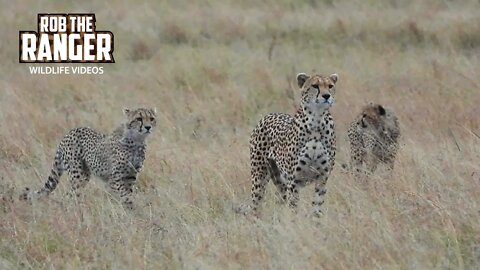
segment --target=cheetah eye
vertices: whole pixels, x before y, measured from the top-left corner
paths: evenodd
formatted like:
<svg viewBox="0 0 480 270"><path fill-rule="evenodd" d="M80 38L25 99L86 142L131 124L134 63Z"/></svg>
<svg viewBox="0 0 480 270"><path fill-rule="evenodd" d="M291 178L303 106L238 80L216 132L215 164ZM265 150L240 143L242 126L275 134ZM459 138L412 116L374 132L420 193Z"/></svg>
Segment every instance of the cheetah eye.
<svg viewBox="0 0 480 270"><path fill-rule="evenodd" d="M151 121L153 122L155 119L156 118L151 117L150 120Z"/></svg>
<svg viewBox="0 0 480 270"><path fill-rule="evenodd" d="M312 87L318 90L319 90L319 85L315 84L316 85L312 85Z"/></svg>
<svg viewBox="0 0 480 270"><path fill-rule="evenodd" d="M144 120L140 117L137 117L136 119L137 121L141 121Z"/></svg>
<svg viewBox="0 0 480 270"><path fill-rule="evenodd" d="M330 88L328 89L331 89L335 86L332 84L331 83L328 87Z"/></svg>

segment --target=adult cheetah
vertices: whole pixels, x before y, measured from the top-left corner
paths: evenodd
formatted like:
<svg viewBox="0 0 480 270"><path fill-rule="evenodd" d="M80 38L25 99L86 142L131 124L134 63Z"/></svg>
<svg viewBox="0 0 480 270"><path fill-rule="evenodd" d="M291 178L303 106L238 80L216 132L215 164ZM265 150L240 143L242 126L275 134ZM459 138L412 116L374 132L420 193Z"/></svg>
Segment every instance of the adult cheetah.
<svg viewBox="0 0 480 270"><path fill-rule="evenodd" d="M386 164L389 170L393 170L395 158L398 148L398 140L400 136L400 130L397 117L392 110L381 105L371 103L363 107L361 112L351 124L347 134L350 142L351 166L357 173L363 171L369 174L375 172L379 163ZM365 164L366 168L363 168Z"/></svg>
<svg viewBox="0 0 480 270"><path fill-rule="evenodd" d="M315 182L315 192L313 201L314 215L321 215L321 206L324 202L323 198L326 193L326 184L328 177L334 166L336 145L334 122L329 110L334 102L335 88L338 78L337 73L329 76L315 75L309 76L304 73L299 73L296 78L298 85L301 89L301 101L299 109L294 116L282 113L272 113L267 115L260 121L251 134L250 149L252 188L252 210L256 211L260 202L264 198L266 185L271 178L284 202L288 200L290 206L296 207L299 197L299 189L312 182Z"/></svg>
<svg viewBox="0 0 480 270"><path fill-rule="evenodd" d="M107 136L87 127L82 127L71 130L61 141L57 149L52 170L43 188L32 193L28 187L20 199L28 200L50 194L57 186L63 172L67 170L71 183L72 193L78 196L78 190L85 186L92 174L104 180L119 197L126 208L132 208L132 187L136 180L138 173L142 169L145 156L146 146L145 139L156 128L156 109L140 108L135 110L123 109L127 121Z"/></svg>

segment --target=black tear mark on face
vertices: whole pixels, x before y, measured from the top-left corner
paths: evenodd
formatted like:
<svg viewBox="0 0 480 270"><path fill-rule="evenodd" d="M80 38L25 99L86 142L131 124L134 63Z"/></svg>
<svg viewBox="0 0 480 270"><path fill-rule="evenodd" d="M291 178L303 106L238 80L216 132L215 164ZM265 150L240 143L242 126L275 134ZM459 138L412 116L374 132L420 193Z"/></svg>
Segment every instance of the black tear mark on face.
<svg viewBox="0 0 480 270"><path fill-rule="evenodd" d="M378 109L380 115L385 115L386 113L386 111L381 104L380 106L379 104Z"/></svg>

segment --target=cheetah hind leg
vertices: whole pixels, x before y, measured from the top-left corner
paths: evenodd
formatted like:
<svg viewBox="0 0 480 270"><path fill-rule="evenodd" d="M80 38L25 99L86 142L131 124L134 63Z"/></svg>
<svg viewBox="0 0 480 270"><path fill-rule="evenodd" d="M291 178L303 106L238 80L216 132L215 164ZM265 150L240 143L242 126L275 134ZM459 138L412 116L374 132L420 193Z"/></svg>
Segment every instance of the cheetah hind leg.
<svg viewBox="0 0 480 270"><path fill-rule="evenodd" d="M80 190L85 187L88 182L90 178L90 172L82 159L78 158L68 162L67 171L71 184L71 190L66 194L75 200L79 199L81 194Z"/></svg>
<svg viewBox="0 0 480 270"><path fill-rule="evenodd" d="M268 182L268 164L265 162L260 162L255 165L252 164L251 174L252 176L252 182L251 195L252 203L249 210L253 211L255 214L257 211L260 203L263 199L265 195L266 185Z"/></svg>
<svg viewBox="0 0 480 270"><path fill-rule="evenodd" d="M281 172L276 163L273 159L269 158L268 161L269 167L268 165L269 172L273 182L277 189L277 193L279 198L278 203L283 204L287 201L287 186L285 182L284 178L282 178Z"/></svg>

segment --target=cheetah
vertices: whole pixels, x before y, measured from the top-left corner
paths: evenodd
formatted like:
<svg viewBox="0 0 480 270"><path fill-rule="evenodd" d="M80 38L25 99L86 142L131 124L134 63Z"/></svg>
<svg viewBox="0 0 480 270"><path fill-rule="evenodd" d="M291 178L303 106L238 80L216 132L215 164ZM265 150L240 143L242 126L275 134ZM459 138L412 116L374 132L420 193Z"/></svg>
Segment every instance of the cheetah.
<svg viewBox="0 0 480 270"><path fill-rule="evenodd" d="M62 139L56 151L52 170L43 188L32 193L28 187L19 199L30 200L48 195L57 187L60 178L65 170L68 174L71 184L71 190L69 194L79 195L78 191L87 184L92 174L105 181L112 190L119 196L122 203L127 209L133 209L132 196L132 188L143 165L146 151L145 137L151 134L156 126L156 110L148 108L139 108L134 110L124 108L125 122L110 134L106 135L86 126L73 129Z"/></svg>
<svg viewBox="0 0 480 270"><path fill-rule="evenodd" d="M371 103L363 107L362 111L351 124L347 134L350 142L351 156L351 166L357 174L363 171L368 174L374 173L379 163L385 164L389 171L393 171L395 158L398 148L398 140L400 136L400 130L397 117L391 109L386 108L381 105ZM365 164L366 169L362 168Z"/></svg>
<svg viewBox="0 0 480 270"><path fill-rule="evenodd" d="M338 78L337 73L329 76L315 75L310 76L300 72L296 77L298 86L301 90L301 102L295 116L283 113L270 113L263 118L253 130L250 140L250 153L252 186L251 193L252 201L251 210L256 211L265 194L266 185L270 179L276 187L282 202L287 202L292 208L296 207L299 197L299 189L310 183L315 182L315 192L312 204L314 215L318 216L322 213L321 206L324 202L327 180L333 168L335 161L336 142L334 121L329 111L335 99L335 89Z"/></svg>

